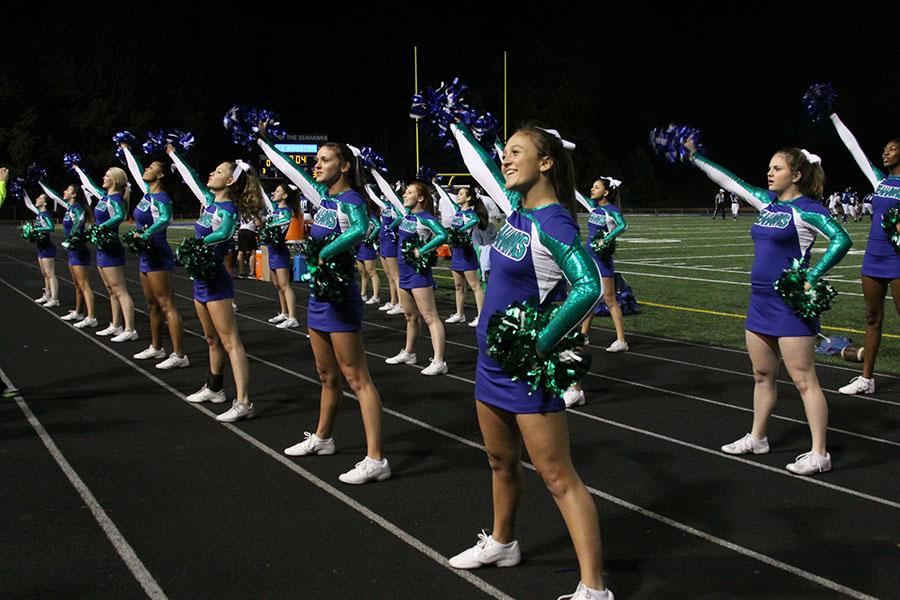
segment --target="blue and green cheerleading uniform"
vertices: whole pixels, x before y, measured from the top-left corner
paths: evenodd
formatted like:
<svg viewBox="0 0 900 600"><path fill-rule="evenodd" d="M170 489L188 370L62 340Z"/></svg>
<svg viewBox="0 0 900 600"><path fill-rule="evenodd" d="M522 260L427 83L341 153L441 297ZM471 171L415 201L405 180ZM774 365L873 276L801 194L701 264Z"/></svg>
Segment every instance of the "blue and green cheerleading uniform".
<svg viewBox="0 0 900 600"><path fill-rule="evenodd" d="M194 279L193 283L194 293L194 299L203 303L222 300L229 300L234 298L234 286L233 281L224 264L225 257L231 252L230 242L237 225L237 211L234 205L230 200L216 202L212 202L205 207L194 227L196 238L201 239L205 245L212 246L216 259L216 270L213 277L206 280Z"/></svg>
<svg viewBox="0 0 900 600"><path fill-rule="evenodd" d="M74 232L83 233L85 229L85 209L77 203L73 203L67 207L67 210L63 219L63 228L65 237L69 237ZM72 266L90 266L91 260L90 250L84 245L77 248L69 248L67 252L68 264Z"/></svg>
<svg viewBox="0 0 900 600"><path fill-rule="evenodd" d="M401 289L408 290L434 287L434 280L431 268L424 273L417 272L414 267L406 263L402 255L402 245L407 240L413 240L420 246L419 251L423 253L433 251L446 242L448 238L447 231L438 221L433 214L427 211L423 211L416 213L409 213L395 221L394 226L399 230L399 249L397 255L399 272L399 285ZM426 241L425 245L420 245Z"/></svg>
<svg viewBox="0 0 900 600"><path fill-rule="evenodd" d="M374 241L379 237L380 229L380 224L378 219L370 215L369 218L369 225L367 233L363 241L359 246L356 257L358 261L376 260L377 256L374 246Z"/></svg>
<svg viewBox="0 0 900 600"><path fill-rule="evenodd" d="M277 206L272 209L267 219L267 225L278 227L280 231L280 244L267 244L268 250L268 265L270 270L281 269L292 269L290 251L285 241L285 237L293 216L293 212L290 207L279 207Z"/></svg>
<svg viewBox="0 0 900 600"><path fill-rule="evenodd" d="M612 204L600 204L590 199L592 208L588 218L588 238L586 244L587 249L597 265L602 277L607 278L615 277L614 260L612 255L602 257L594 251L591 245L591 240L601 231L606 233L604 240L613 240L627 230L627 224L618 207Z"/></svg>
<svg viewBox="0 0 900 600"><path fill-rule="evenodd" d="M41 210L34 220L34 231L42 234L37 240L36 245L39 259L52 258L56 258L57 249L50 237L50 233L54 231L55 227L52 216L48 210Z"/></svg>
<svg viewBox="0 0 900 600"><path fill-rule="evenodd" d="M143 179L143 167L137 159L128 148L123 148L124 153L129 170L144 194L143 198L139 201L132 214L137 228L142 238L150 242L149 248L139 253L139 266L142 273L158 271L172 271L174 267L174 254L167 240L167 229L172 219L173 212L171 198L164 192L149 193L149 186Z"/></svg>

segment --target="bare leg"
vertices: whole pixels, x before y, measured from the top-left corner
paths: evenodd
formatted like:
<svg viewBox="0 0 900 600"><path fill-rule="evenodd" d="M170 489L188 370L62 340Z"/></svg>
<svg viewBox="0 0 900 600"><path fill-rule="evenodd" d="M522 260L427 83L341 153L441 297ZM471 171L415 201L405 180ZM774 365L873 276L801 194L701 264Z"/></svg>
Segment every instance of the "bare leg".
<svg viewBox="0 0 900 600"><path fill-rule="evenodd" d="M521 438L515 415L476 400L476 407L479 425L484 441L492 474L493 521L492 536L499 543L505 544L515 540L515 520L524 482L524 476L521 461Z"/></svg>
<svg viewBox="0 0 900 600"><path fill-rule="evenodd" d="M779 368L779 352L777 339L746 330L745 335L748 351L752 364L755 383L754 390L754 405L753 426L750 434L759 439L766 437L768 419L777 402L777 388L775 383Z"/></svg>
<svg viewBox="0 0 900 600"><path fill-rule="evenodd" d="M247 406L251 404L249 398L249 370L248 361L244 347L240 339L235 317L230 299L208 302L206 306L210 318L221 343L222 350L229 357L236 388L236 398L238 402Z"/></svg>
<svg viewBox="0 0 900 600"><path fill-rule="evenodd" d="M475 316L480 316L482 310L484 298L484 291L478 277L477 271L472 270L464 272L464 276L468 284L474 295L476 303L477 315Z"/></svg>
<svg viewBox="0 0 900 600"><path fill-rule="evenodd" d="M413 288L412 293L418 310L428 327L432 341L434 361L444 362L445 336L445 332L444 325L440 318L436 307L433 288L428 287L426 288Z"/></svg>
<svg viewBox="0 0 900 600"><path fill-rule="evenodd" d="M366 361L360 332L336 332L331 334L332 346L336 360L344 377L360 404L360 408L367 440L367 455L374 460L382 460L382 405L379 394L370 376Z"/></svg>
<svg viewBox="0 0 900 600"><path fill-rule="evenodd" d="M418 336L420 328L418 319L419 315L415 300L410 291L398 288L399 292L400 301L403 307L406 320L406 340L405 351L411 353L415 353L415 343Z"/></svg>
<svg viewBox="0 0 900 600"><path fill-rule="evenodd" d="M826 440L828 420L828 407L824 394L821 389L815 370L815 337L811 336L802 337L782 337L778 339L785 365L801 396L812 436L812 445L811 450L821 455L826 454Z"/></svg>
<svg viewBox="0 0 900 600"><path fill-rule="evenodd" d="M182 319L174 301L174 293L172 285L172 273L168 271L155 271L147 274L151 292L159 309L161 315L165 320L172 343L174 353L179 356L184 356L184 351L182 339L183 335Z"/></svg>

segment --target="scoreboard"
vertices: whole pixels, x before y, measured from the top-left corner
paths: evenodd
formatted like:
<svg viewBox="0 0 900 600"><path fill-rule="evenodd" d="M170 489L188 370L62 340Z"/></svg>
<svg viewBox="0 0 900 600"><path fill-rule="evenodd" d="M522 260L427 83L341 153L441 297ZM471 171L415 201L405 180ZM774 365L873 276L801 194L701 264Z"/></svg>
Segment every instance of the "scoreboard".
<svg viewBox="0 0 900 600"><path fill-rule="evenodd" d="M286 155L301 169L311 169L315 164L317 152L321 143L328 141L327 135L319 134L288 134L284 139L274 144L275 148ZM274 168L268 157L261 153L259 157L259 173L260 179L265 180L281 179L285 176Z"/></svg>

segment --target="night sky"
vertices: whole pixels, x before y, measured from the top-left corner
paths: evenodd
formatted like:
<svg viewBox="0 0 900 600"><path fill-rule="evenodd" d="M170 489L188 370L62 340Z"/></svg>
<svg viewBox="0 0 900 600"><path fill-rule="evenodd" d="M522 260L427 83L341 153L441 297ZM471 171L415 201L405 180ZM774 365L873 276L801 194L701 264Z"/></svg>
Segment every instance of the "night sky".
<svg viewBox="0 0 900 600"><path fill-rule="evenodd" d="M524 120L556 128L579 146L573 155L582 191L601 173L625 180L624 206L711 206L716 187L689 166L673 166L650 154L645 143L650 129L672 121L700 127L709 156L754 184L764 185L769 156L784 145L802 146L822 156L828 191L850 185L864 191L865 181L829 123L813 125L802 110L801 97L811 82L831 81L839 92L838 112L876 163L887 139L900 135L900 90L895 76L900 18L878 10L884 3L843 8L833 3L677 3L664 9L645 2L611 9L608 3L523 2L487 3L244 3L32 2L2 17L0 24L0 163L19 171L33 160L50 169L51 183L61 188L67 179L60 160L65 152L80 152L94 177L115 163L112 133L128 128L141 138L147 129L177 127L195 132L197 144L186 158L203 174L223 159L252 155L231 144L220 119L231 104L242 103L276 110L288 132L328 134L328 139L372 146L387 159L391 178L411 177L415 171L414 124L407 115L413 82L413 46L419 47L419 88L458 76L470 85L469 101L503 117L503 51L508 53L508 121L511 133ZM443 172L463 169L455 151L446 151L422 137L421 161ZM189 201L184 187L177 197Z"/></svg>

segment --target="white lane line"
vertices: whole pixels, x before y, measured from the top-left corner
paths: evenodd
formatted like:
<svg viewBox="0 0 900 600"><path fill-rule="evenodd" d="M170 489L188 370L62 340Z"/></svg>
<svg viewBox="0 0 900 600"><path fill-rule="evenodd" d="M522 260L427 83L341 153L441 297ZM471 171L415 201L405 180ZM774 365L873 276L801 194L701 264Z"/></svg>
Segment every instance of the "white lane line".
<svg viewBox="0 0 900 600"><path fill-rule="evenodd" d="M820 576L742 546L704 532L689 525L674 520L592 487L588 486L588 492L612 503L709 542L830 589L856 598L878 600L873 597ZM400 419L482 451L486 451L483 445L384 407L384 412ZM598 420L615 427L619 427L639 433L646 433L654 437L697 449L710 454L720 455L720 453L698 446L607 420L570 409L572 413ZM115 352L101 342L80 331L83 335L111 354L171 392L180 398L185 399L182 394L159 379ZM222 424L243 437L255 440L280 460L296 467L295 471L305 477L309 476L326 486L331 487L326 483L282 456L261 442L232 425ZM248 353L247 357L312 384L321 385L320 381L254 356ZM777 469L732 456L728 458L798 480L795 476ZM799 481L806 481L839 491L845 491L845 488L815 480L804 479ZM212 412L200 406L191 405L212 417L216 416ZM344 390L343 395L356 400L356 396ZM456 574L468 580L468 572L463 571ZM900 505L871 496L866 498L880 500L893 504L900 509ZM532 465L523 461L523 465L530 470L535 470ZM846 490L854 495L867 496L851 490ZM13 288L17 292L24 297L29 298L25 293ZM458 378L469 383L474 385L474 381ZM12 287L9 283L0 278L3 284ZM434 551L441 560L446 560ZM335 493L342 494L337 489Z"/></svg>
<svg viewBox="0 0 900 600"><path fill-rule="evenodd" d="M261 441L231 424L215 422L216 414L204 407L197 404L187 402L184 394L106 345L86 332L73 328L69 329L87 339L184 402L212 419L216 425L225 427L266 454L275 459L320 489L347 505L439 564L449 571L459 576L491 596L503 600L514 600L510 596L469 572L453 569L448 564L448 559L432 548L310 472L304 469ZM0 282L28 300L28 295L0 277ZM286 372L290 371L247 353L248 357ZM184 332L199 338L203 336L185 328ZM50 309L42 308L51 315L56 316ZM321 383L311 378L305 378L312 382Z"/></svg>
<svg viewBox="0 0 900 600"><path fill-rule="evenodd" d="M167 596L90 490L61 452L21 395L17 394L14 399L48 451L82 499L101 528L116 550L120 557L149 597L155 600L165 600ZM1 368L0 378L10 389L15 387Z"/></svg>
<svg viewBox="0 0 900 600"><path fill-rule="evenodd" d="M680 280L688 281L742 286L747 287L751 286L749 282L737 282L713 279L696 278L670 275L620 270L616 271L620 273L630 275ZM841 291L841 295L862 297L864 294ZM667 265L644 265L647 266L657 266L664 267ZM693 267L679 267L682 268L693 269Z"/></svg>

